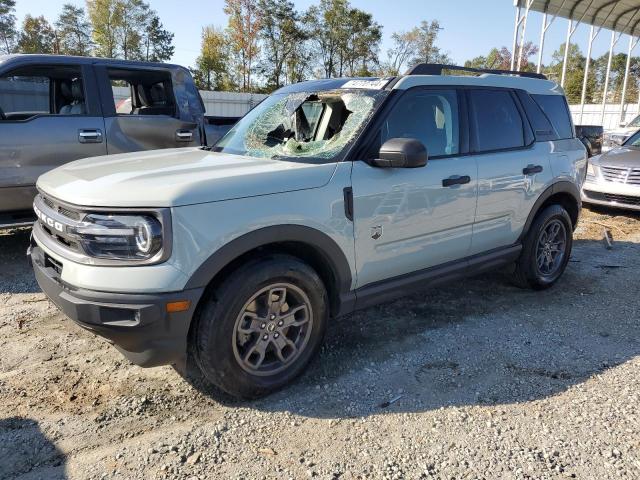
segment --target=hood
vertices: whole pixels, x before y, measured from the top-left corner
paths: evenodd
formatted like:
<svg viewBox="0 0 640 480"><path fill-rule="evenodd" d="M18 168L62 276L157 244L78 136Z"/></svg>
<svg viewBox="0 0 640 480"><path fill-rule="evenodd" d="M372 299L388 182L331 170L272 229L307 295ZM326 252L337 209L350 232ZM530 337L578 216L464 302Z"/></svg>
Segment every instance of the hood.
<svg viewBox="0 0 640 480"><path fill-rule="evenodd" d="M87 158L70 163L46 173L38 179L37 186L45 192L58 199L75 205L101 207L168 207L233 199L321 187L328 183L336 167L336 163L314 164L232 155L206 151L199 148L181 148Z"/></svg>
<svg viewBox="0 0 640 480"><path fill-rule="evenodd" d="M596 161L597 165L625 168L640 168L640 149L634 148L630 148L622 146L613 149L599 156Z"/></svg>

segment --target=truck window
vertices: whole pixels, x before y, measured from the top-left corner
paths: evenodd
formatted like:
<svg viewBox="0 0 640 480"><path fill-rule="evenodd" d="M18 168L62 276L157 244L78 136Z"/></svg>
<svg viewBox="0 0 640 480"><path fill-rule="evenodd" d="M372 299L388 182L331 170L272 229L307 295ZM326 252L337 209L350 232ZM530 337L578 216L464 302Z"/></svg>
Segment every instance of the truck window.
<svg viewBox="0 0 640 480"><path fill-rule="evenodd" d="M564 139L573 138L574 134L571 119L564 96L560 95L532 95L533 99L541 108L553 126L558 135L559 139Z"/></svg>
<svg viewBox="0 0 640 480"><path fill-rule="evenodd" d="M459 127L457 95L455 90L430 90L426 91L409 92L403 96L395 106L382 127L381 143L393 138L413 138L419 140L427 147L427 151L430 157L453 155L459 154Z"/></svg>
<svg viewBox="0 0 640 480"><path fill-rule="evenodd" d="M471 118L473 123L472 148L477 152L494 151L521 147L525 146L524 135L524 126L522 118L509 90L472 90L469 95L470 101Z"/></svg>
<svg viewBox="0 0 640 480"><path fill-rule="evenodd" d="M80 69L75 67L38 65L21 68L0 77L0 121L25 121L37 116L48 115L86 115L85 91Z"/></svg>
<svg viewBox="0 0 640 480"><path fill-rule="evenodd" d="M116 115L161 115L175 117L176 113L171 77L170 72L137 70L108 69L108 75L110 81Z"/></svg>

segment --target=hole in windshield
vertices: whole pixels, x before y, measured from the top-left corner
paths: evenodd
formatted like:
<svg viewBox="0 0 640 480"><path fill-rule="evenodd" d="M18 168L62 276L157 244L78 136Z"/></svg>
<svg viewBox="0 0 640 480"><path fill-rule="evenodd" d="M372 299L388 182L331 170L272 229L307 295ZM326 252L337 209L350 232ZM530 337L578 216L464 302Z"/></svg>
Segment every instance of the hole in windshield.
<svg viewBox="0 0 640 480"><path fill-rule="evenodd" d="M386 92L356 91L330 91L314 93L298 93L286 95L274 95L268 98L243 118L215 147L213 151L264 158L281 159L309 159L335 161L351 141L355 139L362 127L371 116Z"/></svg>

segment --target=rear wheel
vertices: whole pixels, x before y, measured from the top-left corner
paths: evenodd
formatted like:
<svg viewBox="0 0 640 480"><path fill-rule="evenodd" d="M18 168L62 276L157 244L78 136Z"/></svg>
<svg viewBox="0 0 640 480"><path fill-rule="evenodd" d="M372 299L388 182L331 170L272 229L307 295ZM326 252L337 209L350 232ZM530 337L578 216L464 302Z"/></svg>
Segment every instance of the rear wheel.
<svg viewBox="0 0 640 480"><path fill-rule="evenodd" d="M287 384L302 372L318 350L322 342L328 318L326 289L316 272L307 265L296 258L284 255L272 255L265 258L251 261L230 275L219 289L208 299L198 318L195 339L196 360L205 378L226 392L244 398L255 398L269 393Z"/></svg>
<svg viewBox="0 0 640 480"><path fill-rule="evenodd" d="M568 263L572 247L572 224L569 214L561 205L550 205L538 214L524 240L522 253L516 264L514 275L514 280L517 285L524 288L544 289L553 285L563 273Z"/></svg>

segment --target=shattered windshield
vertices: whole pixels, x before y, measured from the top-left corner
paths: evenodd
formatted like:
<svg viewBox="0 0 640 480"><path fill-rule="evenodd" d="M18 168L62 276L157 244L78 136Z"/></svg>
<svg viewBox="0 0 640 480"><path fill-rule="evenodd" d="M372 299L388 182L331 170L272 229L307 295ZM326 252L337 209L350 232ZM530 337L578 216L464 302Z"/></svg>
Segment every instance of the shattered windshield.
<svg viewBox="0 0 640 480"><path fill-rule="evenodd" d="M269 97L240 120L214 147L214 151L265 158L289 160L330 161L337 161L356 136L386 95L385 91L347 90L337 90L324 92L308 93L277 94Z"/></svg>

